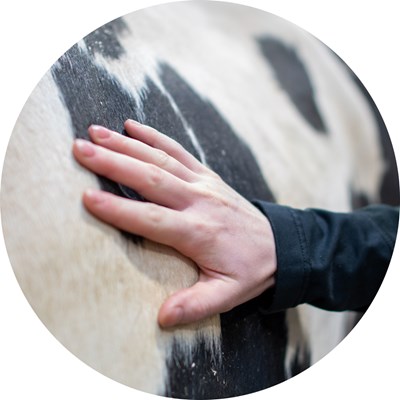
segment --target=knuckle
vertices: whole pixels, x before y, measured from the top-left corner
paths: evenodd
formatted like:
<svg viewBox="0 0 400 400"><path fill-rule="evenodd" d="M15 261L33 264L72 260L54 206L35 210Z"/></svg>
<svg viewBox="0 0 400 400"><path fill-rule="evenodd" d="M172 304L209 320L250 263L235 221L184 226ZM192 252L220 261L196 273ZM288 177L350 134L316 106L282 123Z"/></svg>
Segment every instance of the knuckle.
<svg viewBox="0 0 400 400"><path fill-rule="evenodd" d="M148 204L147 216L148 222L149 220L150 225L157 225L161 223L163 218L162 213L160 207L159 207L154 204Z"/></svg>
<svg viewBox="0 0 400 400"><path fill-rule="evenodd" d="M153 187L159 186L162 183L163 179L163 172L159 167L150 165L148 168L148 172L147 181L148 186Z"/></svg>
<svg viewBox="0 0 400 400"><path fill-rule="evenodd" d="M203 248L207 248L209 250L216 245L216 239L221 232L222 234L223 228L220 224L214 222L210 222L204 219L197 218L193 223L192 228L193 230L195 243L199 246Z"/></svg>
<svg viewBox="0 0 400 400"><path fill-rule="evenodd" d="M210 228L208 224L208 223L203 220L199 219L200 220L196 220L193 224L193 228L196 233L200 236L203 237L207 236L210 232Z"/></svg>
<svg viewBox="0 0 400 400"><path fill-rule="evenodd" d="M196 194L201 201L209 203L210 205L219 207L220 206L225 207L229 206L229 201L227 197L220 191L217 185L214 185L212 182L204 181L196 185Z"/></svg>
<svg viewBox="0 0 400 400"><path fill-rule="evenodd" d="M221 181L222 179L219 174L218 174L214 171L211 169L207 168L206 170L205 168L204 174L208 177L212 179L217 181Z"/></svg>
<svg viewBox="0 0 400 400"><path fill-rule="evenodd" d="M119 135L118 138L120 142L120 147L122 152L125 153L130 149L130 144L131 146L132 139L127 137L128 136L123 135Z"/></svg>
<svg viewBox="0 0 400 400"><path fill-rule="evenodd" d="M204 181L212 183L218 183L223 182L223 180L220 175L208 166L206 164L200 163L201 168L198 173L202 178Z"/></svg>
<svg viewBox="0 0 400 400"><path fill-rule="evenodd" d="M213 191L211 185L207 182L203 180L193 184L194 189L195 193L199 198L203 199L207 199L212 198L213 194Z"/></svg>
<svg viewBox="0 0 400 400"><path fill-rule="evenodd" d="M164 151L162 150L158 150L157 153L157 165L162 168L165 168L169 162L170 158L168 154Z"/></svg>

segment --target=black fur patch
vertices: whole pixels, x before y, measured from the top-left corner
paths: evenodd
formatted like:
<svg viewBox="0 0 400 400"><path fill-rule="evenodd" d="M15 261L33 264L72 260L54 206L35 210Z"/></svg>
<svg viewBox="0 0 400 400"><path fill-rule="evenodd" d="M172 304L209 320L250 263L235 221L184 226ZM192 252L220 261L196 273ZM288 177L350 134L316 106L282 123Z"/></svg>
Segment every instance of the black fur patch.
<svg viewBox="0 0 400 400"><path fill-rule="evenodd" d="M243 196L250 200L261 199L267 201L274 201L274 198L251 151L230 125L210 102L202 98L168 65L162 64L161 77L163 84L174 100L183 116L193 130L202 149L205 154L208 166L222 177L226 182Z"/></svg>
<svg viewBox="0 0 400 400"><path fill-rule="evenodd" d="M269 37L262 37L258 39L261 52L273 69L276 77L281 87L286 92L296 108L312 127L319 132L323 133L327 132L325 124L314 98L314 91L310 77L301 59L294 49L289 47L277 38Z"/></svg>
<svg viewBox="0 0 400 400"><path fill-rule="evenodd" d="M70 115L75 137L78 138L89 139L87 129L92 124L103 125L116 131L123 132L123 122L129 118L137 119L137 105L132 95L125 91L121 85L103 69L97 66L89 55L75 45L59 59L51 71L60 91L61 95ZM141 198L134 192L103 177L99 177L101 188L118 195L125 195L137 199Z"/></svg>
<svg viewBox="0 0 400 400"><path fill-rule="evenodd" d="M169 375L169 382L167 396L188 399L204 399L232 397L255 392L272 386L285 380L284 362L286 351L287 339L285 313L277 313L266 316L259 311L264 303L263 297L261 296L238 307L227 313L221 314L222 343L221 350L221 362L216 361L205 348L204 343L199 342L189 360L179 350L179 346L175 345L172 356L168 363Z"/></svg>

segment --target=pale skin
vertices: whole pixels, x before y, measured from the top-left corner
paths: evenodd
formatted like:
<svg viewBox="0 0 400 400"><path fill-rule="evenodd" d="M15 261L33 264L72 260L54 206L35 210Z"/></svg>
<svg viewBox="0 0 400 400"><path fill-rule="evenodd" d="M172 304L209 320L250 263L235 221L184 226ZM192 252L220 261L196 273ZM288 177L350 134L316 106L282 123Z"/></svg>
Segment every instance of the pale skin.
<svg viewBox="0 0 400 400"><path fill-rule="evenodd" d="M166 299L159 311L158 322L161 327L169 327L194 322L219 313L225 312L259 295L273 285L277 264L274 238L269 221L259 210L230 187L216 174L200 162L175 141L150 127L128 119L125 123L125 129L130 137L123 136L102 126L92 125L88 130L91 142L79 139L74 142L73 153L78 162L91 171L132 188L149 201L143 202L123 198L95 189L87 189L83 195L83 202L88 211L101 220L123 230L172 247L195 262L199 268L199 279L192 287L181 289Z"/></svg>

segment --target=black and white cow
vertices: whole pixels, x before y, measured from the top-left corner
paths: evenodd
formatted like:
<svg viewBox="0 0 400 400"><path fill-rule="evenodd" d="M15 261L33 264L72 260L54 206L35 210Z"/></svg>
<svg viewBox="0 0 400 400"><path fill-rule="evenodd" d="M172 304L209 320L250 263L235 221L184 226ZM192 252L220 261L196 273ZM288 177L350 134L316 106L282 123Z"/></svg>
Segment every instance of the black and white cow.
<svg viewBox="0 0 400 400"><path fill-rule="evenodd" d="M151 393L183 398L217 398L241 395L272 386L304 370L336 346L352 327L358 316L350 313L330 313L307 306L269 315L262 312L262 296L231 311L198 324L171 330L161 330L156 323L158 309L166 297L179 288L193 284L197 277L196 265L170 248L118 231L95 220L81 206L81 196L84 189L97 185L119 195L138 199L140 195L125 187L85 171L72 159L71 148L74 137L86 138L89 124L101 124L123 133L123 122L130 117L152 126L177 140L246 198L268 200L298 207L320 207L338 211L346 211L373 202L399 203L398 177L390 140L378 112L362 86L347 67L332 52L310 35L272 15L241 6L216 2L183 2L154 7L115 20L93 32L66 52L43 78L24 107L10 141L5 162L2 186L3 229L11 262L24 293L41 320L62 344L90 366L121 383Z"/></svg>

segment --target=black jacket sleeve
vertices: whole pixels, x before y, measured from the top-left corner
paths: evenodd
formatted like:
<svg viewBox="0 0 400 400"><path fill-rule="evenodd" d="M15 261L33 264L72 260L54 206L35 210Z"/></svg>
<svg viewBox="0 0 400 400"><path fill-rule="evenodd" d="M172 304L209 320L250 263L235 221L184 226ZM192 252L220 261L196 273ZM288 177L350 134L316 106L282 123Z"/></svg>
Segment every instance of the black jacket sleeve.
<svg viewBox="0 0 400 400"><path fill-rule="evenodd" d="M338 213L317 209L300 210L284 206L258 201L253 202L269 219L274 233L278 263L275 286L270 290L269 303L265 305L264 311L273 312L306 303L328 310L335 311L352 310L365 311L373 300L385 276L393 252L397 231L399 215L399 208L383 205L374 205L349 213Z"/></svg>

